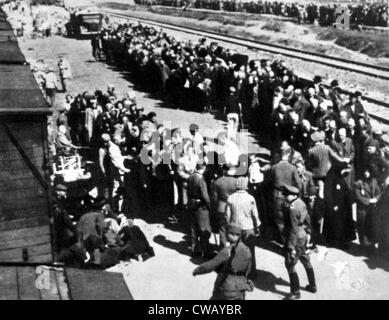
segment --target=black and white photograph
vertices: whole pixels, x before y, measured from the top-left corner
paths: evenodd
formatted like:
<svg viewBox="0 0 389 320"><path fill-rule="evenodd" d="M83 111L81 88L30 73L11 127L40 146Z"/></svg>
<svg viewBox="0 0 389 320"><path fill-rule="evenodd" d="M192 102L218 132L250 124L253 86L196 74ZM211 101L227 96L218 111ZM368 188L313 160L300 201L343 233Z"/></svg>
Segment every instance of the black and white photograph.
<svg viewBox="0 0 389 320"><path fill-rule="evenodd" d="M146 301L142 318L160 319L225 315L246 319L243 300L266 301L301 300L389 300L389 0L11 0L0 0L0 300L131 300ZM179 305L192 300L190 307Z"/></svg>

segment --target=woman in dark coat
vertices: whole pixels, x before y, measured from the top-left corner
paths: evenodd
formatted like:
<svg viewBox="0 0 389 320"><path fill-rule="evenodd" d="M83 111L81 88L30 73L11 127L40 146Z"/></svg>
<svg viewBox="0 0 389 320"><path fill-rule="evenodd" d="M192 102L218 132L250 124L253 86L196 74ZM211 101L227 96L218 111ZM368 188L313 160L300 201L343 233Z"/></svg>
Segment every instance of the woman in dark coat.
<svg viewBox="0 0 389 320"><path fill-rule="evenodd" d="M354 188L355 196L357 203L357 226L360 245L363 247L369 247L374 249L374 245L378 242L379 226L379 218L377 204L381 196L381 192L376 179L372 177L369 169L365 168L363 171L363 175L361 179L355 182Z"/></svg>
<svg viewBox="0 0 389 320"><path fill-rule="evenodd" d="M379 229L380 227L379 234L378 246L381 254L386 257L389 257L389 185L385 185L382 191L380 200L378 204L379 216Z"/></svg>
<svg viewBox="0 0 389 320"><path fill-rule="evenodd" d="M356 237L355 235L354 224L352 216L352 194L342 175L342 167L338 166L334 166L328 173L324 186L324 195L325 207L323 231L324 238L327 244L328 245L344 249L348 249L348 242L354 241Z"/></svg>

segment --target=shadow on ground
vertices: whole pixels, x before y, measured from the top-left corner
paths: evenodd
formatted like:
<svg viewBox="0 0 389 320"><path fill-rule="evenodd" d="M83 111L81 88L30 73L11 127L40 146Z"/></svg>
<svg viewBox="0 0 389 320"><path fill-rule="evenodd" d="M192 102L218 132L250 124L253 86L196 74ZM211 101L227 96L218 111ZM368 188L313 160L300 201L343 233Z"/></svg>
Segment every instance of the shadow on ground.
<svg viewBox="0 0 389 320"><path fill-rule="evenodd" d="M276 288L276 284L277 285L289 286L289 282L288 282L283 279L279 277L276 277L270 272L262 270L257 270L257 275L255 279L253 281L255 287L261 291L270 292L283 296L285 296L290 292L287 292L281 291Z"/></svg>

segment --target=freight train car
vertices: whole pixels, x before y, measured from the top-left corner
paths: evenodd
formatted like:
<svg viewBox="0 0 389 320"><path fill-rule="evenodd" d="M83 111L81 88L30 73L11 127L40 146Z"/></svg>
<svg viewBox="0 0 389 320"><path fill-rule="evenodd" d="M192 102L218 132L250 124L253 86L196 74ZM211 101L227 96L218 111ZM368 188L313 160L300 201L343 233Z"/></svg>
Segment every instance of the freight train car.
<svg viewBox="0 0 389 320"><path fill-rule="evenodd" d="M51 218L51 192L46 167L48 157L47 134L47 117L51 112L25 59L12 32L12 28L3 18L0 22L0 262L20 261L53 262L53 256Z"/></svg>

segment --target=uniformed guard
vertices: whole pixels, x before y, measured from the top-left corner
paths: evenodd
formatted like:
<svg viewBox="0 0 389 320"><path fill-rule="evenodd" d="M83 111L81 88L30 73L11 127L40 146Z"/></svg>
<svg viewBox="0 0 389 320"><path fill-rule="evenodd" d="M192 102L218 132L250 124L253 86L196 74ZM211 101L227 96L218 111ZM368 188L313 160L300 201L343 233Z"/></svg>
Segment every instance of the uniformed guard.
<svg viewBox="0 0 389 320"><path fill-rule="evenodd" d="M192 256L201 255L206 258L210 258L212 256L209 243L209 239L212 232L210 222L210 200L205 180L203 176L206 166L202 163L197 163L195 172L188 178L188 207L190 212L192 247Z"/></svg>
<svg viewBox="0 0 389 320"><path fill-rule="evenodd" d="M244 300L246 291L253 291L253 284L247 278L251 268L251 261L252 257L249 249L241 240L241 229L236 223L229 223L226 228L228 241L231 245L222 249L213 259L198 266L193 272L193 276L209 273L215 270L219 272L214 285L213 295L211 300Z"/></svg>
<svg viewBox="0 0 389 320"><path fill-rule="evenodd" d="M310 261L309 255L306 251L306 246L308 242L310 234L310 218L305 204L299 196L299 189L289 185L284 185L283 192L286 201L284 211L284 217L285 225L284 234L286 242L285 243L285 263L290 279L291 293L285 297L285 300L293 300L300 299L300 289L299 278L295 268L298 261L301 261L306 271L309 283L309 284L305 289L313 294L317 292L314 271Z"/></svg>

